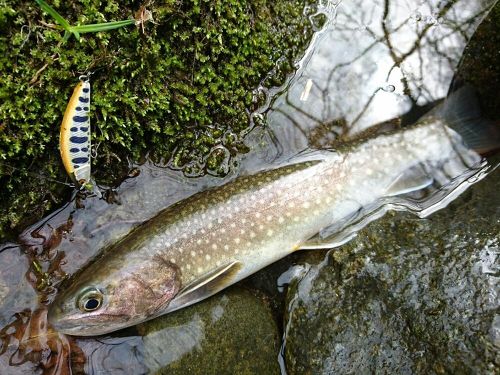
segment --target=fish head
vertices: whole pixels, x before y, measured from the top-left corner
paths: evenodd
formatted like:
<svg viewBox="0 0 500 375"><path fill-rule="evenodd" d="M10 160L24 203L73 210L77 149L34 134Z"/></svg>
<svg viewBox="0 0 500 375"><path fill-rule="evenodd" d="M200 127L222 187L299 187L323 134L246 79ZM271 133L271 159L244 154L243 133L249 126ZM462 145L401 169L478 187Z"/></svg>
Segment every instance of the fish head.
<svg viewBox="0 0 500 375"><path fill-rule="evenodd" d="M49 322L57 331L70 335L83 336L94 336L104 334L127 327L135 325L159 315L168 305L170 301L178 292L181 286L180 270L176 265L156 256L146 264L138 262L129 262L125 268L101 267L110 265L95 262L78 273L57 296L49 308L48 316Z"/></svg>

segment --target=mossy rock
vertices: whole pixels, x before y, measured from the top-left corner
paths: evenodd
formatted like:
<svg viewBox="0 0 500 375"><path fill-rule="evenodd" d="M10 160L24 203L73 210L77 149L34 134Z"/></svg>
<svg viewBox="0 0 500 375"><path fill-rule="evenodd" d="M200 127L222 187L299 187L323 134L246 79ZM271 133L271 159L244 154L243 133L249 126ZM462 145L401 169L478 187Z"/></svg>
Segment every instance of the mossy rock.
<svg viewBox="0 0 500 375"><path fill-rule="evenodd" d="M280 338L276 324L269 308L262 300L246 290L239 288L232 288L199 304L139 325L137 329L143 338L143 348L144 362L152 373L165 374L279 374L279 366L277 361L280 344Z"/></svg>
<svg viewBox="0 0 500 375"><path fill-rule="evenodd" d="M473 83L475 88L478 90L480 97L489 98L481 102L484 116L491 119L497 119L500 115L500 97L497 92L500 85L500 4L497 4L482 22L469 42L463 54L459 70L454 80L459 83L466 82Z"/></svg>
<svg viewBox="0 0 500 375"><path fill-rule="evenodd" d="M224 158L212 150L218 146L224 146L232 156L245 150L238 133L249 126L248 114L262 103L255 101L252 92L261 82L269 87L283 83L286 75L293 71L294 60L304 48L313 32L308 19L302 15L304 4L300 1L277 0L213 1L204 0L151 2L147 7L152 13L155 23L146 23L144 33L134 26L91 34L83 34L79 42L74 37L63 43L63 32L52 27L54 20L42 12L34 1L5 0L0 9L0 176L3 197L0 207L0 238L8 235L10 229L21 227L35 220L69 196L69 189L51 180L67 180L59 156L58 144L59 128L65 107L80 74L92 71L91 122L94 130L92 141L95 146L94 174L98 183L110 184L124 175L130 160L136 160L148 150L157 159L182 169L189 175L201 175L209 169L211 173L222 174L227 171L218 167ZM79 2L49 1L51 5L72 24L89 24L131 18L141 5L138 1L131 2L83 0Z"/></svg>
<svg viewBox="0 0 500 375"><path fill-rule="evenodd" d="M411 374L495 374L500 367L499 346L500 329L498 314L500 307L498 296L500 228L498 221L500 214L500 175L497 171L473 187L449 207L423 220L408 214L390 214L361 231L354 240L341 248L333 251L324 262L312 267L304 278L290 289L287 298L290 310L287 320L286 357L287 369L290 374L319 373L351 374L386 373Z"/></svg>

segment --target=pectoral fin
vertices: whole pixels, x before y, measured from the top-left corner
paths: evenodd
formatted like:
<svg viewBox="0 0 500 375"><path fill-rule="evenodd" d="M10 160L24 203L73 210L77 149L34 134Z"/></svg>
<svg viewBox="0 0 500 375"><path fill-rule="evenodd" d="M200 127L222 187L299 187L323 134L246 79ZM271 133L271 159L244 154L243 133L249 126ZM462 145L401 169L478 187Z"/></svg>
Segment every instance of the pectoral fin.
<svg viewBox="0 0 500 375"><path fill-rule="evenodd" d="M180 309L202 300L214 294L228 286L231 285L236 275L241 268L242 264L237 261L233 261L218 268L208 273L181 289L177 295L171 300L166 310L162 311L162 314Z"/></svg>

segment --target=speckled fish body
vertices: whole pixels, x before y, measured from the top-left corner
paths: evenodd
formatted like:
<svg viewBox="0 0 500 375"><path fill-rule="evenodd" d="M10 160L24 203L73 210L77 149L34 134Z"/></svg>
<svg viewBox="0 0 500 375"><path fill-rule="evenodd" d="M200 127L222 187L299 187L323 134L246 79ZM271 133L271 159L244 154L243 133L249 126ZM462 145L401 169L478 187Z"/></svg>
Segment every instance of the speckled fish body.
<svg viewBox="0 0 500 375"><path fill-rule="evenodd" d="M68 174L75 183L82 185L90 181L91 166L90 163L90 146L91 146L89 113L90 107L90 82L86 79L82 79L75 88L66 109L61 126L60 133L60 150L63 163Z"/></svg>
<svg viewBox="0 0 500 375"><path fill-rule="evenodd" d="M412 181L406 191L404 177L408 171L424 169L433 172L433 178L445 180L453 179L481 160L479 155L463 146L459 135L437 119L418 126L358 143L351 148L338 152L322 151L304 155L284 165L252 175L239 177L222 186L197 194L168 208L137 228L77 274L65 289L57 297L49 313L50 322L62 332L77 335L98 335L132 325L189 305L207 297L299 249L311 247L310 239L365 208L374 207L395 194L422 188L419 181Z"/></svg>

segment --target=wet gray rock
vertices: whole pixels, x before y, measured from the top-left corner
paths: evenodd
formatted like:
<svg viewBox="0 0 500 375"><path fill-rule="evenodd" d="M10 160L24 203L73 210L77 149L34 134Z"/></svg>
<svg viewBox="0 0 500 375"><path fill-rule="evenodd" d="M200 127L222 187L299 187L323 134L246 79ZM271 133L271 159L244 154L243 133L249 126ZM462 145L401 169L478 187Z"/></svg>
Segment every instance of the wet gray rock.
<svg viewBox="0 0 500 375"><path fill-rule="evenodd" d="M32 310L36 309L37 303L37 296L35 291L29 282L26 276L29 271L29 261L25 258L21 257L21 252L20 248L12 244L4 244L0 246L0 330L11 320L14 314L24 310Z"/></svg>
<svg viewBox="0 0 500 375"><path fill-rule="evenodd" d="M280 341L277 325L266 303L248 291L240 288L230 288L230 289L194 306L164 316L138 326L139 333L143 338L143 350L144 362L150 373L163 374L279 374L278 356Z"/></svg>
<svg viewBox="0 0 500 375"><path fill-rule="evenodd" d="M408 214L390 214L365 228L354 240L341 248L330 252L323 262L309 267L305 276L290 286L287 298L289 311L287 315L285 358L289 374L366 374L370 373L425 374L492 374L500 372L500 194L500 172L496 172L474 186L448 207L423 220Z"/></svg>

